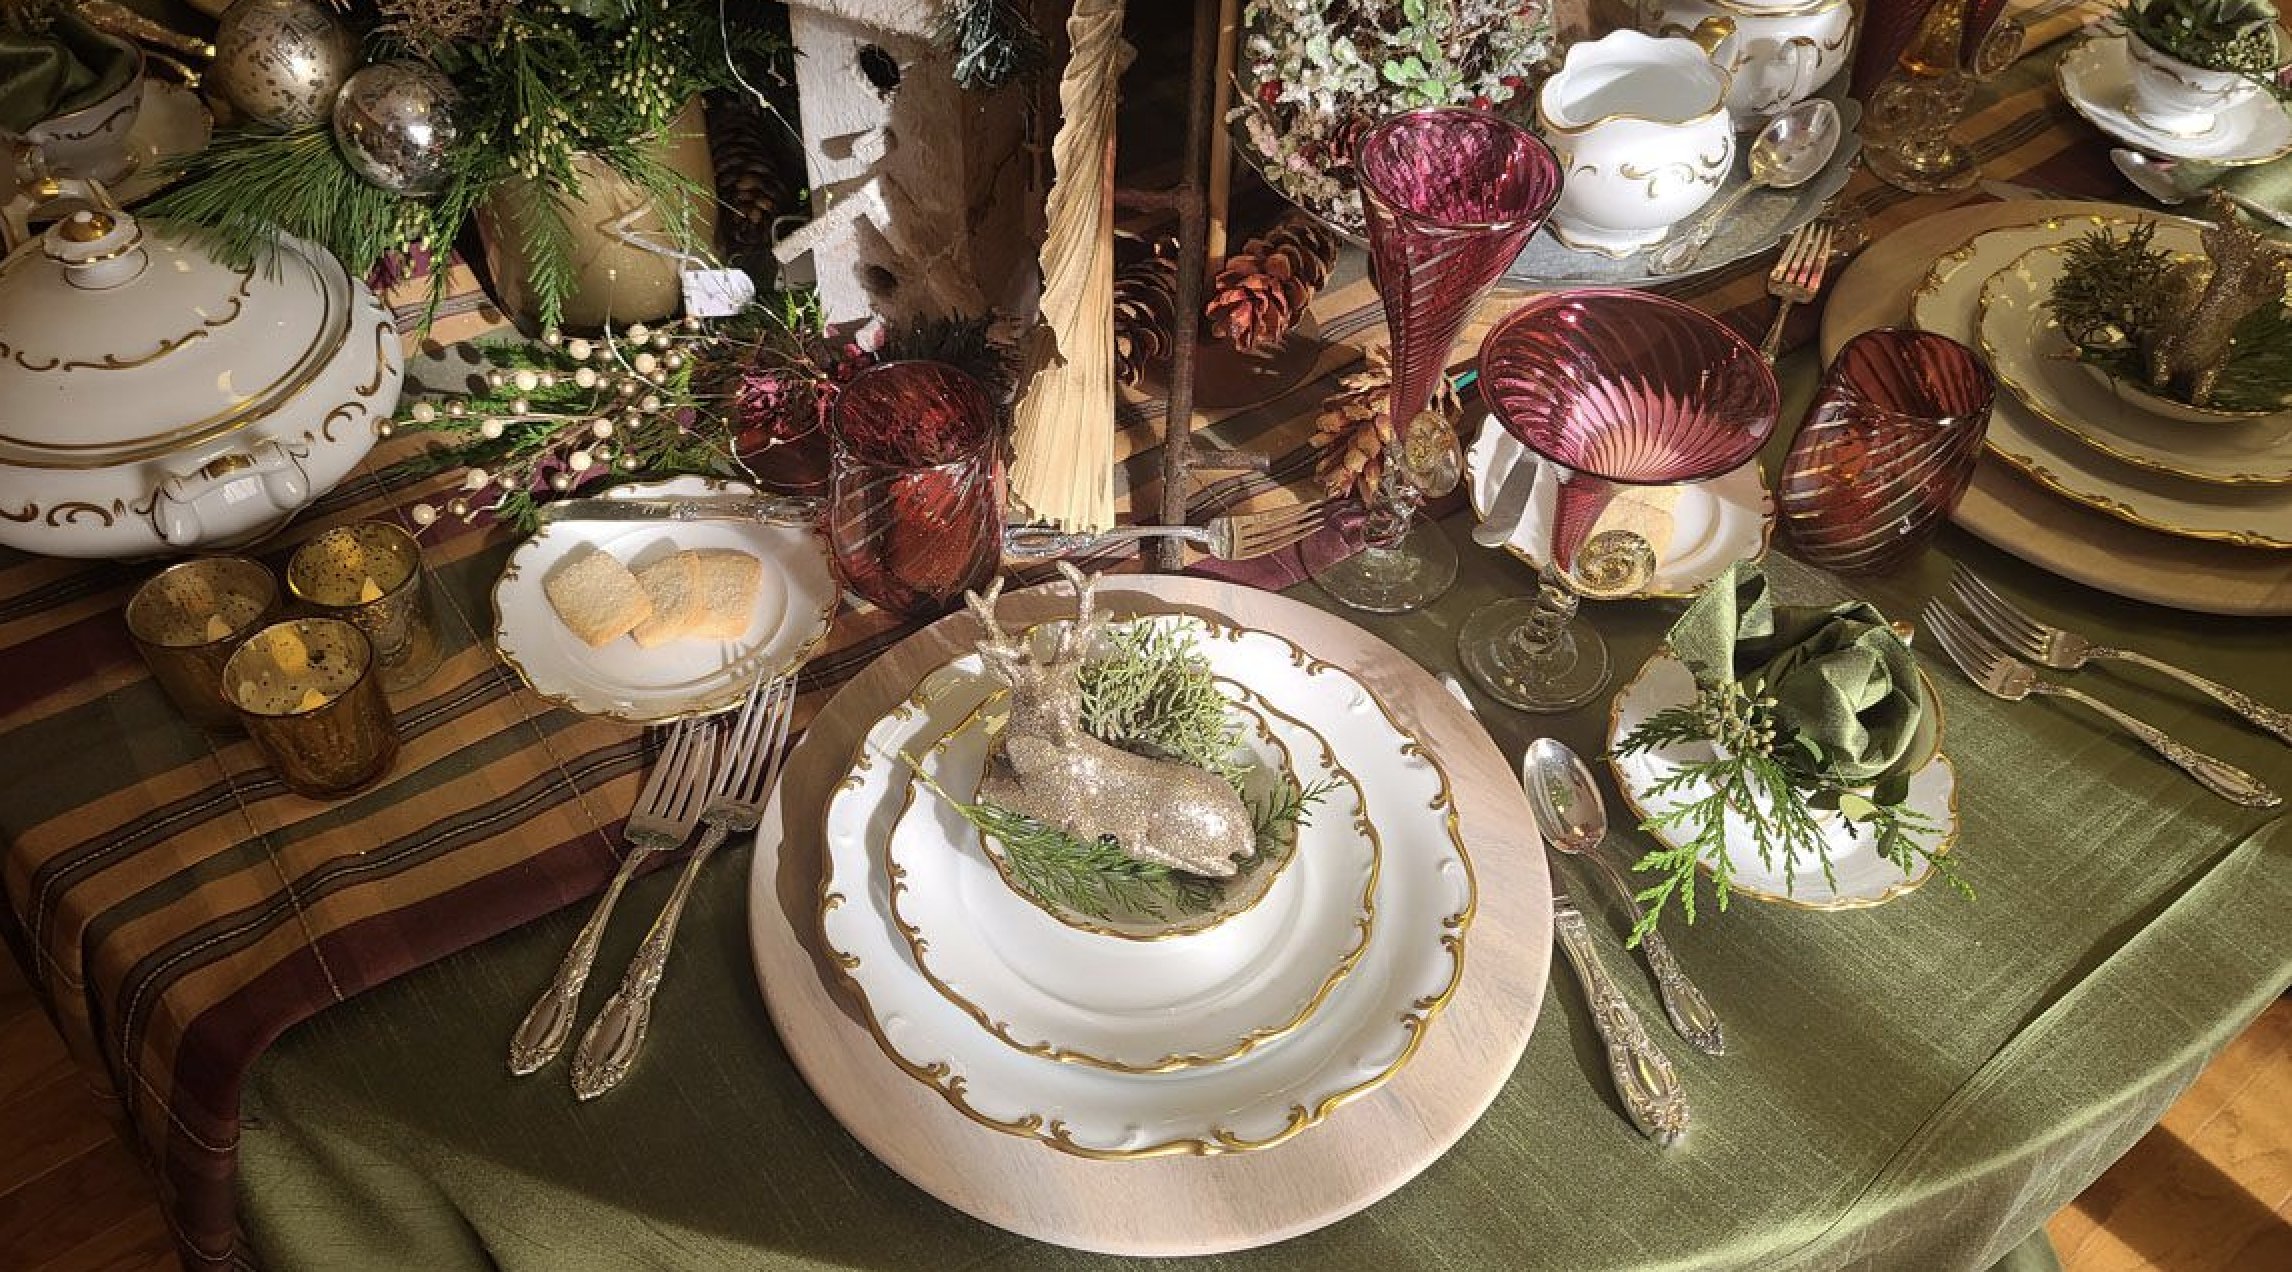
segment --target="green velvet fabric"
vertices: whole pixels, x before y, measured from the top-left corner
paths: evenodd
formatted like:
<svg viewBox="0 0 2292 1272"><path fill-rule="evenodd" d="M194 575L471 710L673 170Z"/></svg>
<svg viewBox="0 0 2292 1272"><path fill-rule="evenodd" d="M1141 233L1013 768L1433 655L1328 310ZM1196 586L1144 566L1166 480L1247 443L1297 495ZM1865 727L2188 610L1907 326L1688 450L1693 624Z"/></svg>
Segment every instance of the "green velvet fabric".
<svg viewBox="0 0 2292 1272"><path fill-rule="evenodd" d="M1669 931L1674 950L1727 1023L1729 1054L1706 1058L1670 1037L1645 969L1622 947L1627 919L1574 861L1555 867L1585 901L1611 970L1675 1061L1695 1110L1691 1135L1667 1153L1634 1132L1618 1110L1578 985L1557 961L1525 1056L1483 1120L1419 1178L1351 1219L1266 1249L1168 1264L1078 1254L1001 1232L934 1201L873 1159L810 1094L777 1042L751 971L746 931L747 850L729 846L694 893L645 1056L626 1087L587 1105L571 1099L561 1064L522 1081L505 1073L506 1040L582 921L578 907L380 987L293 1030L256 1064L245 1090L240 1196L251 1246L270 1268L755 1269L1175 1269L1226 1272L1371 1268L1727 1271L1850 1268L1908 1272L2055 1267L2040 1226L2148 1129L2214 1054L2292 981L2292 823L2222 802L2111 728L2062 704L1988 699L1916 641L1939 691L1944 747L1958 771L1959 860L1978 900L1931 883L1878 909L1825 913L1745 900ZM1951 530L1903 573L1851 585L1890 616L1914 615L1962 560L2027 607L2292 705L2291 621L2212 619L2123 601L2052 578ZM2144 671L2094 668L2078 684L2285 789L2292 789L2292 751ZM1464 519L1449 521L1465 566L1456 588L1427 612L1358 621L1437 670L1455 669L1454 631L1475 606L1535 586L1526 566L1471 544ZM1646 602L1585 605L1626 677L1656 648L1680 608ZM1509 754L1548 733L1589 754L1603 746L1607 712L1602 704L1556 718L1491 712L1489 728ZM666 871L633 885L598 966L619 969L673 882ZM1792 603L1835 604L1849 587L1776 553L1767 568ZM1812 390L1804 356L1787 364L1789 420ZM1605 851L1636 856L1646 841L1619 827ZM600 973L584 1001L593 1014L616 977Z"/></svg>
<svg viewBox="0 0 2292 1272"><path fill-rule="evenodd" d="M66 19L60 19L49 33L37 35L0 31L0 130L19 134L42 121L93 105L116 91L134 72L137 60L133 51Z"/></svg>
<svg viewBox="0 0 2292 1272"><path fill-rule="evenodd" d="M1896 788L1881 802L1898 803L1909 775L1927 760L1935 732L1912 653L1876 606L1860 600L1830 605L1791 605L1778 602L1772 582L1757 563L1732 565L1694 600L1671 631L1667 642L1703 687L1739 681L1751 695L1773 699L1778 753L1791 768L1838 790L1873 785Z"/></svg>

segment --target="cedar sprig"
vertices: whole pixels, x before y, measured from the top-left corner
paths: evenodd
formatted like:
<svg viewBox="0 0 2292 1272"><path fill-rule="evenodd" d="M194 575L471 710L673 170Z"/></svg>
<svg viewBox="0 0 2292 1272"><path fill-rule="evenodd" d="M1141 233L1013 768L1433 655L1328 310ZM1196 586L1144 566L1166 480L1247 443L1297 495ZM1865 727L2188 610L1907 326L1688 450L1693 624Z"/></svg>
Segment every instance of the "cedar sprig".
<svg viewBox="0 0 2292 1272"><path fill-rule="evenodd" d="M1686 790L1704 791L1640 822L1643 830L1666 833L1678 846L1658 846L1634 862L1634 871L1652 873L1656 880L1636 895L1644 908L1626 943L1635 946L1655 927L1674 898L1689 925L1697 920L1697 867L1708 864L1718 910L1727 910L1734 866L1727 848L1728 813L1735 813L1749 829L1761 862L1772 870L1779 855L1787 891L1795 886L1796 875L1811 860L1834 889L1837 880L1816 810L1832 806L1850 820L1870 824L1879 853L1909 875L1923 859L1952 887L1970 899L1974 894L1947 853L1937 850L1942 826L1907 805L1882 805L1855 793L1810 786L1777 756L1778 728L1772 699L1731 680L1699 691L1695 701L1652 713L1614 746L1615 756L1630 756L1688 742L1717 741L1726 750L1715 759L1684 762L1641 794L1645 803L1662 803Z"/></svg>

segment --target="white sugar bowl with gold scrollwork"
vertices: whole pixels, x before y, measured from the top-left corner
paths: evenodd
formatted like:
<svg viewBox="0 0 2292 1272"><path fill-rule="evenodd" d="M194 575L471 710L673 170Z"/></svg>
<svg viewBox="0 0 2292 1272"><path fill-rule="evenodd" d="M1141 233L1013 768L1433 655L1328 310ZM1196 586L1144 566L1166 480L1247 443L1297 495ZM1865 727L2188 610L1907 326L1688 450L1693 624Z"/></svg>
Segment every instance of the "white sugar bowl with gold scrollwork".
<svg viewBox="0 0 2292 1272"><path fill-rule="evenodd" d="M227 266L187 239L111 208L99 191L90 191L99 210L75 212L0 261L0 545L56 556L140 558L239 544L262 538L349 475L373 445L376 425L395 412L404 370L401 341L385 308L326 251L290 240L248 269Z"/></svg>
<svg viewBox="0 0 2292 1272"><path fill-rule="evenodd" d="M1722 16L1733 23L1736 35L1722 62L1732 78L1726 101L1738 132L1758 128L1771 117L1817 93L1849 64L1859 21L1850 0L1637 0L1637 22L1642 30L1659 35L1684 34L1708 19Z"/></svg>
<svg viewBox="0 0 2292 1272"><path fill-rule="evenodd" d="M1695 39L1652 36L1624 29L1570 47L1560 69L1545 81L1537 100L1537 128L1561 162L1565 185L1547 227L1567 247L1620 258L1660 240L1672 226L1703 208L1729 175L1735 154L1735 135L1726 104L1731 79L1722 65L1733 49L1732 26L1722 20L1701 25Z"/></svg>

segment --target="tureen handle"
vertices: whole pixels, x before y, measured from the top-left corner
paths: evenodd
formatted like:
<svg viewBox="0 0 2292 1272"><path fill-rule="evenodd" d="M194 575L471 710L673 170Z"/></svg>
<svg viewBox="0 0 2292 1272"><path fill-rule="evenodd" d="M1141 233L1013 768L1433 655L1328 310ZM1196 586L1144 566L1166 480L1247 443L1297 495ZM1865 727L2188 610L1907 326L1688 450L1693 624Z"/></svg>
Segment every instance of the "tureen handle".
<svg viewBox="0 0 2292 1272"><path fill-rule="evenodd" d="M155 527L162 540L177 547L191 546L207 538L204 509L233 506L260 497L281 513L292 513L309 502L314 494L299 459L277 440L267 440L244 451L233 451L214 457L195 470L168 475L153 494L152 513ZM244 516L231 518L234 523L244 524Z"/></svg>

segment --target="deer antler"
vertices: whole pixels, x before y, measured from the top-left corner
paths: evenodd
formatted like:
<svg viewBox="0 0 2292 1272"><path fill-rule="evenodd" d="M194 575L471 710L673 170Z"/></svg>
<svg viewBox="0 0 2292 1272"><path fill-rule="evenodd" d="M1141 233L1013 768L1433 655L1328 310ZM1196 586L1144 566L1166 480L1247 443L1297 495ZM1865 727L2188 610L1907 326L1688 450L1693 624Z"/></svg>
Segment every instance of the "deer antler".
<svg viewBox="0 0 2292 1272"><path fill-rule="evenodd" d="M1004 632L996 616L995 609L1006 580L1001 575L990 583L984 595L967 590L965 596L966 606L982 627L985 637L974 643L983 659L1008 676L1029 662L1030 650Z"/></svg>
<svg viewBox="0 0 2292 1272"><path fill-rule="evenodd" d="M1093 609L1100 575L1087 575L1069 562L1059 561L1058 568L1077 595L1076 617L1060 634L1053 662L1077 661L1086 656L1098 633L1105 625L1109 617L1106 612Z"/></svg>

